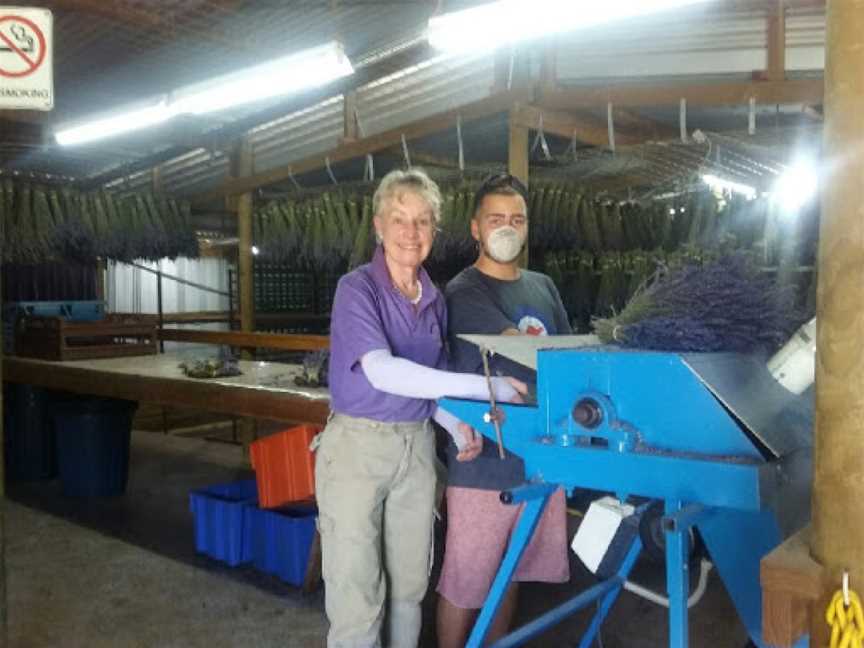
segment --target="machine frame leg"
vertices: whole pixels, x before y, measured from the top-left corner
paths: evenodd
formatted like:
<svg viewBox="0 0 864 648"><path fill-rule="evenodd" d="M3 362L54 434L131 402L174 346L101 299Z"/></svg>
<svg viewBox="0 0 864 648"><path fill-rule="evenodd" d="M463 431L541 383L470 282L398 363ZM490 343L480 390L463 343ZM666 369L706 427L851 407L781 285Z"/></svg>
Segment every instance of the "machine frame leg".
<svg viewBox="0 0 864 648"><path fill-rule="evenodd" d="M525 505L501 565L467 642L466 648L480 648L483 643L523 554L530 540L551 495L559 487L555 484L531 484L508 492L506 497L502 493L502 501L508 501L515 504L524 501Z"/></svg>
<svg viewBox="0 0 864 648"><path fill-rule="evenodd" d="M677 519L677 524L668 524L664 522L666 545L666 563L667 589L669 601L669 648L687 648L689 644L688 604L689 590L689 523L695 517L690 515L681 515L685 508L683 502L676 500L666 500L665 511L667 517Z"/></svg>
<svg viewBox="0 0 864 648"><path fill-rule="evenodd" d="M587 648L591 647L600 628L620 593L624 583L627 579L642 549L642 542L637 534L616 575L610 579L618 581L616 586L602 597L599 604L598 609L579 644L579 648Z"/></svg>
<svg viewBox="0 0 864 648"><path fill-rule="evenodd" d="M587 631L579 644L579 648L590 648L600 628L621 590L642 549L641 540L636 536L633 541L617 573L613 576L581 592L574 597L514 631L494 643L490 648L515 648L524 644L588 605L599 601L598 608Z"/></svg>

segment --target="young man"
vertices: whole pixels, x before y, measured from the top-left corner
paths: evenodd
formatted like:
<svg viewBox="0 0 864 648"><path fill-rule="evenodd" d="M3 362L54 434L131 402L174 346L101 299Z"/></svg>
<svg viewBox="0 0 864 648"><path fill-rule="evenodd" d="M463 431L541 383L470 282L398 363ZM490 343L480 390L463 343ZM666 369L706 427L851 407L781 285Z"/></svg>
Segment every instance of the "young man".
<svg viewBox="0 0 864 648"><path fill-rule="evenodd" d="M446 287L451 367L453 371L483 373L482 359L476 346L455 337L463 333L486 334L537 335L570 334L571 329L558 291L549 276L519 268L518 260L528 234L527 189L520 181L507 173L487 178L475 195L471 232L480 249L476 263L460 273ZM523 461L508 452L505 460L500 460L496 444L484 443L480 434L458 455L452 440L448 445L447 532L444 561L438 587L439 597L437 625L439 648L462 648L493 581L518 518L520 507L501 504L498 492L525 482ZM563 490L553 494L533 539L522 558L488 637L492 641L506 634L516 605L519 581L566 582L569 578L566 524L566 506ZM535 372L499 356L492 357L489 370L496 375L510 375L531 383L537 382Z"/></svg>

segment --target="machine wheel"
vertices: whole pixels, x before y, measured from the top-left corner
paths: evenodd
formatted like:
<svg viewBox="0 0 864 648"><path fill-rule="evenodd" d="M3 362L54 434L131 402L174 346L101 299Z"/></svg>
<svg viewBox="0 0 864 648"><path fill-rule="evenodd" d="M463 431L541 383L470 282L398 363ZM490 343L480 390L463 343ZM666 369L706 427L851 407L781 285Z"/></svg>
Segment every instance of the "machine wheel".
<svg viewBox="0 0 864 648"><path fill-rule="evenodd" d="M651 561L660 564L665 563L665 533L661 522L664 515L663 502L655 502L644 512L640 520L639 531L643 546L643 553L648 556ZM689 565L691 570L698 567L699 562L706 554L704 545L695 530L690 528L690 538Z"/></svg>

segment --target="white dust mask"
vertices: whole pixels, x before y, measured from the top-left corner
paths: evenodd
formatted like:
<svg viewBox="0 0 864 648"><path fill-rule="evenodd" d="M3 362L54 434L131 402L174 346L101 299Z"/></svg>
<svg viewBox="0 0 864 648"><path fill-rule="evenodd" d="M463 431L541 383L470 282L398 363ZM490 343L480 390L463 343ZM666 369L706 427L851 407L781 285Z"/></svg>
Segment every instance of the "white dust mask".
<svg viewBox="0 0 864 648"><path fill-rule="evenodd" d="M520 253L524 244L525 240L516 228L506 225L497 228L487 237L486 248L488 253L491 258L500 263L509 263L516 259Z"/></svg>

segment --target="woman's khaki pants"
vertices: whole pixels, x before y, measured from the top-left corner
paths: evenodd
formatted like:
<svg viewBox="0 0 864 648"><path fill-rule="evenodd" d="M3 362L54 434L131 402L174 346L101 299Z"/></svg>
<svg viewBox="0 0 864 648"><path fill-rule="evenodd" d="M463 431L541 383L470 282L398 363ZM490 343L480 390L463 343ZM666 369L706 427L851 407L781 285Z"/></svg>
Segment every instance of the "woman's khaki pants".
<svg viewBox="0 0 864 648"><path fill-rule="evenodd" d="M428 421L404 423L387 423L335 414L317 441L316 470L316 493L319 510L319 528L322 544L326 610L329 621L328 648L413 648L417 646L421 623L420 605L426 592L430 565L436 475L435 471L434 434ZM381 641L382 625L386 641Z"/></svg>

